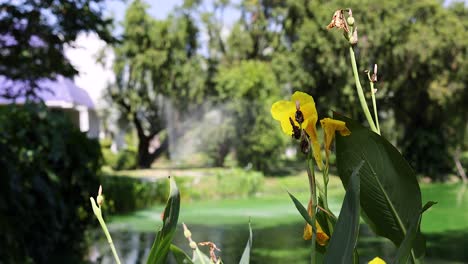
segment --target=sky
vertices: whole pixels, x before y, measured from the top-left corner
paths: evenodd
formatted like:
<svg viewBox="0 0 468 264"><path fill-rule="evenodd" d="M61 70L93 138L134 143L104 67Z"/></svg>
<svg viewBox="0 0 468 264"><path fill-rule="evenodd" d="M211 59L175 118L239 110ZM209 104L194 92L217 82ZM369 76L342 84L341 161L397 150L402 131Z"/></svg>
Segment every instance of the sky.
<svg viewBox="0 0 468 264"><path fill-rule="evenodd" d="M110 48L106 49L107 58L104 66L96 62L97 55L102 49L106 47L106 43L98 38L97 34L80 34L74 44L75 47L69 47L64 50L66 55L80 73L74 79L76 84L87 91L98 108L105 107L105 102L101 99L104 90L108 84L114 82L114 75L112 71L112 63L114 56ZM125 11L131 0L124 1L110 0L105 1L105 16L113 16L116 22L116 28L114 33L117 35L122 32L121 22L123 21L125 15ZM184 0L146 0L150 7L148 11L151 16L158 19L164 19L176 6L180 6ZM225 12L225 21L226 27L230 27L238 17L232 9ZM212 0L204 0L205 4L209 4ZM203 43L203 32L201 32L201 37Z"/></svg>

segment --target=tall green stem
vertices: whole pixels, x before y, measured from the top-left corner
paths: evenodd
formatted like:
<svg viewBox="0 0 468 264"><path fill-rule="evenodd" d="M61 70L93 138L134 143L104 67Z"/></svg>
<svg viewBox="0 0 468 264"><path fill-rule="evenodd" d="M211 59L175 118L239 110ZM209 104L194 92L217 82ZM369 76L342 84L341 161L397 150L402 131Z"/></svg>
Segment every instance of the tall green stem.
<svg viewBox="0 0 468 264"><path fill-rule="evenodd" d="M115 260L117 264L121 264L121 263L116 250L111 236L109 232L105 222L102 216L102 213L100 207L97 206L95 202L94 198L90 197L91 202L93 210L93 211L99 222L104 232L109 244L113 254Z"/></svg>
<svg viewBox="0 0 468 264"><path fill-rule="evenodd" d="M378 133L377 127L376 126L373 120L365 98L364 94L359 78L355 56L354 50L351 44L349 48L351 63L352 67L358 96L360 103L365 115L368 122L372 130L376 133Z"/></svg>
<svg viewBox="0 0 468 264"><path fill-rule="evenodd" d="M371 81L370 83L371 93L373 108L374 112L374 116L377 130L377 132L380 136L380 128L379 124L378 113L377 108L375 95L374 88L374 82Z"/></svg>
<svg viewBox="0 0 468 264"><path fill-rule="evenodd" d="M316 213L315 215L317 202L316 193L316 189L315 178L314 165L313 152L312 148L309 148L309 154L307 158L307 171L309 183L310 191L310 199L312 202L312 223L316 224L315 223L316 219ZM315 263L316 261L316 250L315 246L316 240L316 230L315 226L312 226L311 251L311 263ZM309 146L311 146L310 143L309 141Z"/></svg>

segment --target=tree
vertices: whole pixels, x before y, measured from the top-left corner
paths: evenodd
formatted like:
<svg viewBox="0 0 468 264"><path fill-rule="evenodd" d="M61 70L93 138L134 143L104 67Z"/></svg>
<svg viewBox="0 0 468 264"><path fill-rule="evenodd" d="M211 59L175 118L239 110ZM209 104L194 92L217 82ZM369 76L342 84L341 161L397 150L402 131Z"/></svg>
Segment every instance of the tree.
<svg viewBox="0 0 468 264"><path fill-rule="evenodd" d="M114 68L116 76L116 83L109 92L111 97L118 107L121 114L127 117L133 123L138 135L138 166L142 168L149 168L151 163L167 149L169 144L167 132L164 136L166 126L165 121L167 115L179 108L186 108L190 106L189 102L196 102L202 99L201 94L204 82L204 73L202 69L202 59L197 53L198 45L197 38L198 30L190 15L182 10L171 15L166 20L155 20L148 15L146 10L148 6L140 0L135 0L129 7L125 15L123 41L114 48L116 56ZM159 140L159 146L155 148L153 144Z"/></svg>
<svg viewBox="0 0 468 264"><path fill-rule="evenodd" d="M14 90L10 87L1 92L0 96L11 97L16 97L21 95L34 96L39 88L35 82L42 78L54 78L58 75L73 77L77 72L64 55L64 47L71 44L80 32L96 32L100 38L108 42L115 41L108 29L112 23L112 19L104 19L102 13L104 0L92 0L88 1L80 0L75 1L59 0L46 0L42 1L26 0L18 1L3 1L0 5L0 46L2 50L0 54L0 76L16 81L23 81L24 85L20 91Z"/></svg>

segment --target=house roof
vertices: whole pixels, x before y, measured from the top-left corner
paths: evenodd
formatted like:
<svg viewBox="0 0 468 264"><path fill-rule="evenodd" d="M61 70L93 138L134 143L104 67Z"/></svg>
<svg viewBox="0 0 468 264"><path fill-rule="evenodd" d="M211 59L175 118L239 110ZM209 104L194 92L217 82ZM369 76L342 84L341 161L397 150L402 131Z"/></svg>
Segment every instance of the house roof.
<svg viewBox="0 0 468 264"><path fill-rule="evenodd" d="M59 75L55 80L49 79L42 79L36 82L37 86L40 88L37 93L37 97L43 100L46 105L55 107L66 108L71 108L77 106L84 106L93 109L95 108L94 104L88 93L83 89L79 87L70 79ZM14 93L22 89L27 83L23 81L12 81L4 76L0 76L0 94L5 94L8 90ZM26 96L18 96L15 100L6 98L0 96L0 104L18 103L20 104L26 102Z"/></svg>

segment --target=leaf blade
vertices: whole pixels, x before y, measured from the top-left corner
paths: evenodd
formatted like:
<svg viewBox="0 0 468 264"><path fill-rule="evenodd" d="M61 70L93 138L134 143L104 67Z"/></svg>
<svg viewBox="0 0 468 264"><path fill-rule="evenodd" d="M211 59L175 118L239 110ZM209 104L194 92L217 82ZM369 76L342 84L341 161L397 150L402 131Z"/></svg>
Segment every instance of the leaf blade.
<svg viewBox="0 0 468 264"><path fill-rule="evenodd" d="M362 160L366 161L361 171L361 196L360 201L364 219L376 234L388 238L397 246L401 244L413 220L418 217L422 207L421 192L415 174L408 163L394 146L389 143L386 139L362 126L353 120L335 113L334 118L345 122L352 134L344 137L337 134L336 143L338 173L344 185L348 185L352 169ZM414 248L416 257L424 256L425 243L422 235L418 230Z"/></svg>
<svg viewBox="0 0 468 264"><path fill-rule="evenodd" d="M250 262L250 253L252 245L253 240L253 236L250 221L249 224L249 238L248 240L245 248L241 258L239 264L249 264Z"/></svg>
<svg viewBox="0 0 468 264"><path fill-rule="evenodd" d="M361 161L355 169L351 177L340 212L337 222L326 253L324 263L352 263L354 250L356 246L359 232L360 206L360 189L359 172L365 161Z"/></svg>
<svg viewBox="0 0 468 264"><path fill-rule="evenodd" d="M163 218L163 225L158 233L156 238L151 249L147 262L147 264L161 264L166 263L168 253L170 249L173 237L176 230L179 215L180 207L180 193L177 187L175 180L170 176L170 194L164 211Z"/></svg>

